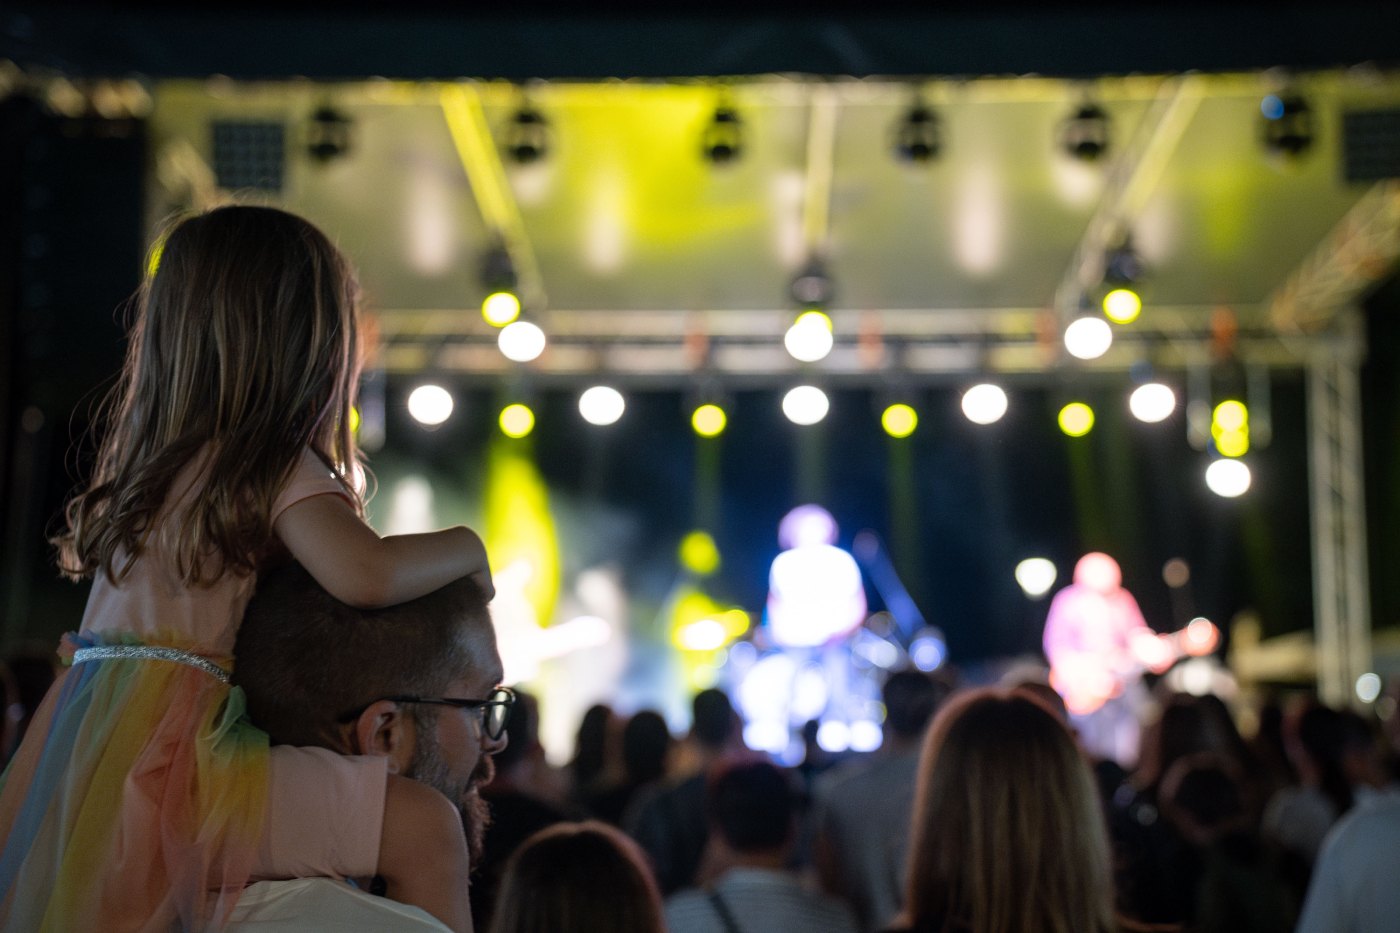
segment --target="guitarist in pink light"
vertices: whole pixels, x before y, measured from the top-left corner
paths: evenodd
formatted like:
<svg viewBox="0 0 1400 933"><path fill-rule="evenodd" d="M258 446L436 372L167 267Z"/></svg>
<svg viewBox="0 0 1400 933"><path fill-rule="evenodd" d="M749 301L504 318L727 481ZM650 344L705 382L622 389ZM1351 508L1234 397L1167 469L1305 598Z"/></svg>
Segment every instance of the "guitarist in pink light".
<svg viewBox="0 0 1400 933"><path fill-rule="evenodd" d="M1148 699L1138 676L1145 670L1162 673L1184 654L1206 654L1218 643L1218 631L1211 625L1208 631L1195 626L1184 639L1181 633L1158 635L1148 626L1134 597L1122 585L1121 571L1116 561L1106 554L1095 552L1084 555L1076 565L1072 584L1059 591L1051 601L1043 636L1044 651L1051 668L1050 683L1063 697L1084 745L1092 754L1113 759L1130 768L1136 761L1141 715Z"/></svg>

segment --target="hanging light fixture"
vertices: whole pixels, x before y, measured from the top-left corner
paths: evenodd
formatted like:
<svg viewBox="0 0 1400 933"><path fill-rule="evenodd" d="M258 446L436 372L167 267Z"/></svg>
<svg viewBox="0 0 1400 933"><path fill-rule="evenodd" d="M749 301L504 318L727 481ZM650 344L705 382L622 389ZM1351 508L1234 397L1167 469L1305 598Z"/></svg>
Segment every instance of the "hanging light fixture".
<svg viewBox="0 0 1400 933"><path fill-rule="evenodd" d="M1263 142L1269 152L1287 157L1302 156L1311 146L1314 139L1314 122L1313 113L1305 98L1294 91L1266 95L1261 102L1262 130Z"/></svg>
<svg viewBox="0 0 1400 933"><path fill-rule="evenodd" d="M325 164L343 157L350 151L354 124L351 118L327 103L319 107L312 113L306 128L306 140L307 152L314 161Z"/></svg>
<svg viewBox="0 0 1400 933"><path fill-rule="evenodd" d="M701 152L706 161L718 165L729 164L738 160L743 150L743 122L739 114L728 100L727 95L722 95L702 135Z"/></svg>
<svg viewBox="0 0 1400 933"><path fill-rule="evenodd" d="M541 112L527 101L520 106L512 116L504 134L503 149L510 160L519 165L530 165L546 157L550 150L550 124Z"/></svg>
<svg viewBox="0 0 1400 933"><path fill-rule="evenodd" d="M1084 102L1059 125L1059 141L1062 148L1072 158L1087 162L1097 161L1107 153L1110 145L1110 120L1103 108L1092 102Z"/></svg>
<svg viewBox="0 0 1400 933"><path fill-rule="evenodd" d="M517 293L518 279L512 258L503 241L499 239L483 254L480 271L480 279L487 294L482 303L482 314L487 323L495 327L504 327L517 320L521 311L521 303Z"/></svg>
<svg viewBox="0 0 1400 933"><path fill-rule="evenodd" d="M824 308L829 306L834 294L834 287L823 260L819 257L813 255L794 276L789 285L789 295L793 303L805 308Z"/></svg>
<svg viewBox="0 0 1400 933"><path fill-rule="evenodd" d="M914 103L895 126L893 150L898 160L911 163L924 164L937 158L942 149L942 136L941 121L935 112L919 98Z"/></svg>
<svg viewBox="0 0 1400 933"><path fill-rule="evenodd" d="M1104 261L1102 308L1106 317L1115 324L1128 324L1136 320L1142 309L1140 283L1144 276L1144 264L1140 255L1133 246L1131 235L1125 233L1119 242L1106 251Z"/></svg>

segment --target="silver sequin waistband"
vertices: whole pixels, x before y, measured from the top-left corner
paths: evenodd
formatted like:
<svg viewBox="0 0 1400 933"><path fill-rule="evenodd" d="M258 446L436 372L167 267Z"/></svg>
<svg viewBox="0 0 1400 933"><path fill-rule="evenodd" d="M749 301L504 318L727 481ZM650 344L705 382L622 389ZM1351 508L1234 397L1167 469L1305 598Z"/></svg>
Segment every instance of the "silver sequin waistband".
<svg viewBox="0 0 1400 933"><path fill-rule="evenodd" d="M230 682L230 675L225 670L206 658L176 648L149 646L96 646L77 649L73 656L73 664L93 660L116 659L138 659L171 661L191 666L211 675L226 684Z"/></svg>

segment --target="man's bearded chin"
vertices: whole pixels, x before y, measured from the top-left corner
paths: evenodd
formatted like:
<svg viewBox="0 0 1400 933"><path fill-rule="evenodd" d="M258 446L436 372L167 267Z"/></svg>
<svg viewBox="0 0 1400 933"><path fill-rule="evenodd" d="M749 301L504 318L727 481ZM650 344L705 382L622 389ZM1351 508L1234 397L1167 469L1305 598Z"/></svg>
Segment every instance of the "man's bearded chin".
<svg viewBox="0 0 1400 933"><path fill-rule="evenodd" d="M490 820L489 804L480 795L476 787L470 787L461 806L463 822L471 865L474 871L482 862L484 854L484 835Z"/></svg>
<svg viewBox="0 0 1400 933"><path fill-rule="evenodd" d="M490 755L482 754L465 785L452 779L451 771L430 731L423 731L415 748L413 758L404 775L434 788L456 804L461 811L470 860L473 866L480 865L484 850L484 834L490 819L489 807L476 790L494 779L495 765Z"/></svg>

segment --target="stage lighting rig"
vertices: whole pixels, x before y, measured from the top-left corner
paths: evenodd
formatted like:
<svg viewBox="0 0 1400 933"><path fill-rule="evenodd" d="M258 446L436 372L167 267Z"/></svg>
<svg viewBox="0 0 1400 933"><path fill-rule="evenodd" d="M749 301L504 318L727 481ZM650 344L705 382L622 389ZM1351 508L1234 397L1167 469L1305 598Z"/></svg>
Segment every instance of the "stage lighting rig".
<svg viewBox="0 0 1400 933"><path fill-rule="evenodd" d="M912 163L925 164L937 158L942 149L942 134L941 121L935 112L921 101L916 101L895 127L893 152L899 160Z"/></svg>
<svg viewBox="0 0 1400 933"><path fill-rule="evenodd" d="M708 162L718 165L729 164L738 160L743 150L743 122L739 114L725 98L721 98L713 114L702 135L702 155Z"/></svg>
<svg viewBox="0 0 1400 933"><path fill-rule="evenodd" d="M834 287L823 260L819 257L812 257L794 276L789 285L789 294L792 302L804 308L824 308L828 307L834 295Z"/></svg>
<svg viewBox="0 0 1400 933"><path fill-rule="evenodd" d="M311 116L306 129L307 152L315 162L325 164L343 157L349 152L352 143L353 119L326 103L315 110Z"/></svg>
<svg viewBox="0 0 1400 933"><path fill-rule="evenodd" d="M1262 130L1264 145L1270 152L1289 157L1299 157L1310 148L1314 139L1314 120L1312 111L1306 100L1297 93L1268 94L1261 102Z"/></svg>
<svg viewBox="0 0 1400 933"><path fill-rule="evenodd" d="M1101 159L1109 150L1111 122L1106 112L1096 104L1088 102L1078 107L1073 114L1062 122L1059 129L1059 139L1061 146L1068 155L1081 161L1092 162Z"/></svg>
<svg viewBox="0 0 1400 933"><path fill-rule="evenodd" d="M1133 246L1130 235L1124 235L1118 244L1106 251L1104 261L1102 306L1105 315L1111 321L1118 324L1132 323L1140 314L1142 307L1139 285L1145 274L1145 267L1140 255Z"/></svg>
<svg viewBox="0 0 1400 933"><path fill-rule="evenodd" d="M498 241L483 254L480 269L480 280L487 294L482 303L482 314L487 323L495 327L503 327L515 321L520 316L521 304L518 294L518 278L512 257L502 241Z"/></svg>
<svg viewBox="0 0 1400 933"><path fill-rule="evenodd" d="M504 150L511 161L519 165L528 165L540 161L548 155L550 148L550 126L544 115L529 103L525 103L514 113L505 131Z"/></svg>

